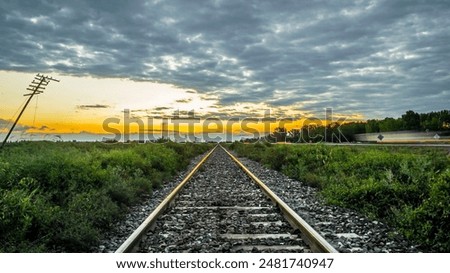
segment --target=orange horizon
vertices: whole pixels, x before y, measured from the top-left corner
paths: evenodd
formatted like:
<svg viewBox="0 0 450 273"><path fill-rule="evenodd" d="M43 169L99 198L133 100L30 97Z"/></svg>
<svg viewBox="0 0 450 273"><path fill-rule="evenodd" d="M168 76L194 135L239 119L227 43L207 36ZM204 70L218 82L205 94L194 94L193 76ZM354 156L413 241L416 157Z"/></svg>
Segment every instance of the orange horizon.
<svg viewBox="0 0 450 273"><path fill-rule="evenodd" d="M180 122L178 119L167 119L165 125L163 119L157 119L153 120L153 124L149 125L146 120L140 120L139 123L134 120L126 126L123 121L117 118L108 123L88 122L89 123L48 121L44 122L31 122L19 123L20 127L29 129L21 130L29 134L75 134L86 133L103 135L104 134L118 133L123 134L128 132L132 134L166 132L197 133L227 133L236 134L248 132L254 132L263 133L272 132L279 127L286 128L287 130L300 129L308 125L325 126L329 125L331 121L317 119L303 118L295 120L276 120L268 122L263 122L262 119L200 119L186 119ZM339 124L343 124L353 122L362 122L359 120L345 120ZM0 133L7 133L6 128L2 128ZM15 130L16 134L20 130Z"/></svg>

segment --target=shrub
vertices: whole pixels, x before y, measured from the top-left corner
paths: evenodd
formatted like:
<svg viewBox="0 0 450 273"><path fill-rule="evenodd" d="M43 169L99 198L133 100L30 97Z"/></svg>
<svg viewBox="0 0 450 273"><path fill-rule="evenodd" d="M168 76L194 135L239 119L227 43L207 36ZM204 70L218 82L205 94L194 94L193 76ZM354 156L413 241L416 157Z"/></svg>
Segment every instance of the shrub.
<svg viewBox="0 0 450 273"><path fill-rule="evenodd" d="M450 196L449 190L450 186L449 176L450 160L445 150L422 148L418 149L391 147L342 147L319 145L274 145L263 148L257 145L246 145L235 143L231 145L238 154L259 161L276 170L280 170L287 175L309 185L321 189L320 193L328 203L352 208L361 212L372 218L382 219L402 230L411 239L427 247L440 251L450 251L449 222L450 205L448 201Z"/></svg>
<svg viewBox="0 0 450 273"><path fill-rule="evenodd" d="M450 169L438 176L438 177L431 185L430 195L421 205L416 208L409 206L405 207L404 210L398 213L398 221L401 228L408 237L417 241L426 247L441 252L449 252L450 250L450 222Z"/></svg>
<svg viewBox="0 0 450 273"><path fill-rule="evenodd" d="M34 191L30 192L25 189L16 189L12 190L0 190L0 236L1 245L0 250L3 252L32 252L45 250L45 245L49 240L49 236L45 235L54 222L54 215L59 209L52 206L46 201L44 196L40 196Z"/></svg>
<svg viewBox="0 0 450 273"><path fill-rule="evenodd" d="M23 142L8 145L0 155L0 252L42 252L57 251L86 252L97 243L102 234L109 228L111 223L120 219L128 206L132 205L144 195L147 199L153 188L162 186L164 181L177 171L186 166L191 158L209 149L212 145L154 144L123 144L107 145L99 143L61 143L39 142Z"/></svg>

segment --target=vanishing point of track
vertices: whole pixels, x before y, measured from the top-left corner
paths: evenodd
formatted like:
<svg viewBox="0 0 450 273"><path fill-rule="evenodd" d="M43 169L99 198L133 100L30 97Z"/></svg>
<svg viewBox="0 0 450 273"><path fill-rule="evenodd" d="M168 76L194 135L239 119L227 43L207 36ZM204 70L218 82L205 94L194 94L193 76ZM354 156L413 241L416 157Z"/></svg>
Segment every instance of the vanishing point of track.
<svg viewBox="0 0 450 273"><path fill-rule="evenodd" d="M267 252L337 252L333 247L254 175L235 157L218 144L195 167L187 176L159 205L115 252Z"/></svg>

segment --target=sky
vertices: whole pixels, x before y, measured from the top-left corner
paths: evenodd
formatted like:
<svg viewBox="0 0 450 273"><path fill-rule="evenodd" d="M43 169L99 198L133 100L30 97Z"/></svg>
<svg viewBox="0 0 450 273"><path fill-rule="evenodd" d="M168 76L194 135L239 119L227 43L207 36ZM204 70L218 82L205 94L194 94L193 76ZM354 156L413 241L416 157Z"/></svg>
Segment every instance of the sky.
<svg viewBox="0 0 450 273"><path fill-rule="evenodd" d="M326 108L332 108L336 116L365 120L373 118L399 117L409 109L421 113L448 109L450 98L450 1L384 0L328 1L301 0L257 1L211 0L187 1L137 0L133 1L97 0L54 1L50 0L1 0L0 8L0 128L11 121L24 99L22 95L37 72L58 78L60 82L51 82L39 99L31 104L18 127L25 131L77 133L102 131L101 122L109 117L124 118L124 109L129 109L134 118L169 115L178 109L182 115L194 109L196 116L217 118L242 117L261 117L270 109L272 115L278 117L301 117L322 116Z"/></svg>

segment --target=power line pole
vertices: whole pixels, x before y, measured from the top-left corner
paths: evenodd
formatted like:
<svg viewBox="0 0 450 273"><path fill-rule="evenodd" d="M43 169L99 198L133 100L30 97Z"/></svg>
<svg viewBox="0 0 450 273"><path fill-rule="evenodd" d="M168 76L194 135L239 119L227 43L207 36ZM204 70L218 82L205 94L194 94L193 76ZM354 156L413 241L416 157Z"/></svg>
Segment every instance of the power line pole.
<svg viewBox="0 0 450 273"><path fill-rule="evenodd" d="M26 90L31 91L31 92L32 93L24 94L24 96L29 96L29 97L21 111L15 121L4 140L1 146L0 145L0 150L4 147L7 142L7 141L14 129L25 110L28 105L34 96L43 93L44 89L48 85L50 81L54 81L59 82L59 80L54 79L54 78L39 74L37 74L32 82Z"/></svg>

